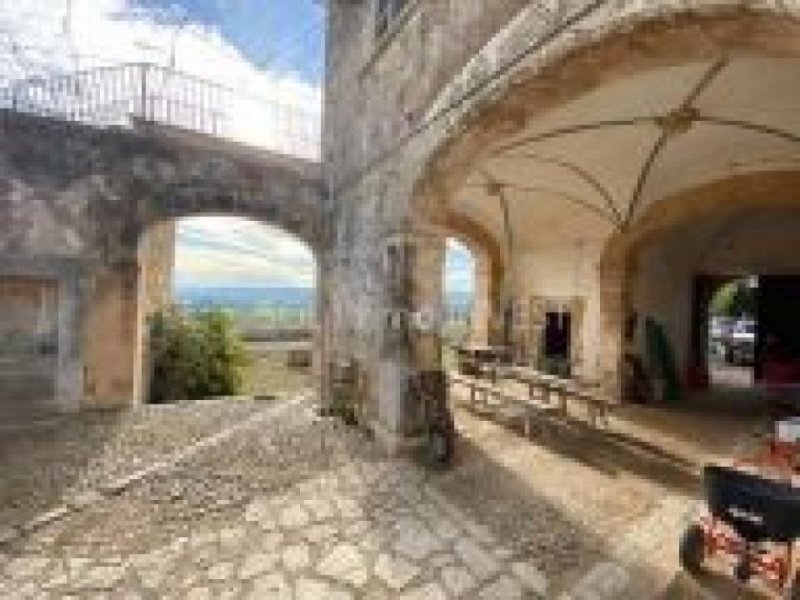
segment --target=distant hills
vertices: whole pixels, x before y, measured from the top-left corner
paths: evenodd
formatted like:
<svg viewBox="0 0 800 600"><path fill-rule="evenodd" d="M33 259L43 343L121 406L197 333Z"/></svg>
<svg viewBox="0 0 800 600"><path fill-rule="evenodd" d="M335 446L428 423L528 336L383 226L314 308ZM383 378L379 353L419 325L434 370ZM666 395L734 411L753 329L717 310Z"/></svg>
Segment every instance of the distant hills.
<svg viewBox="0 0 800 600"><path fill-rule="evenodd" d="M195 308L205 308L216 306L238 309L248 309L260 306L280 306L300 308L310 308L314 303L315 292L314 288L284 287L269 287L225 286L215 287L193 286L177 286L175 293L176 300L179 304Z"/></svg>
<svg viewBox="0 0 800 600"><path fill-rule="evenodd" d="M176 303L196 309L215 307L223 307L235 309L251 309L263 306L277 306L307 309L313 306L316 291L312 288L287 287L224 286L178 285L175 290ZM466 310L471 304L473 295L469 292L449 292L447 301L449 309Z"/></svg>

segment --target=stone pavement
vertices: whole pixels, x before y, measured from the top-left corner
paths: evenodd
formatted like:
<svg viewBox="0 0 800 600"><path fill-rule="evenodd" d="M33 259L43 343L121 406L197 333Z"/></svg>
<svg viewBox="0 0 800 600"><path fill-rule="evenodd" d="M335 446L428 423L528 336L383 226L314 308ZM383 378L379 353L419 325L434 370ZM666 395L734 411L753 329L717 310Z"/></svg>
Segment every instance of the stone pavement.
<svg viewBox="0 0 800 600"><path fill-rule="evenodd" d="M503 427L459 411L458 461L450 471L430 471L409 460L385 458L367 436L332 419L319 418L306 399L244 405L202 438L188 434L181 449L174 434L165 459L144 451L147 460L128 463L143 475L121 487L87 486L81 503L71 503L69 511L0 544L0 598L498 598L645 598L661 590L675 571L657 572L644 552L628 551L623 561L614 546L655 548L670 556L689 496L665 496L666 488L646 470L632 469L628 457L590 437L590 459L560 446L528 441ZM180 408L182 421L207 420L202 411L220 411L219 406L199 404L193 409ZM136 425L139 439L160 439L157 419ZM109 457L113 478L125 477L118 462ZM637 582L635 594L623 593L627 581ZM90 480L107 481L99 469ZM185 431L198 431L186 422ZM54 448L41 456L56 455Z"/></svg>
<svg viewBox="0 0 800 600"><path fill-rule="evenodd" d="M224 441L115 495L97 495L82 508L2 546L0 596L11 598L341 598L362 597L439 598L462 597L501 598L545 597L546 576L535 564L502 543L493 533L426 482L426 472L410 462L381 459L364 437L287 402L285 409L246 433Z"/></svg>

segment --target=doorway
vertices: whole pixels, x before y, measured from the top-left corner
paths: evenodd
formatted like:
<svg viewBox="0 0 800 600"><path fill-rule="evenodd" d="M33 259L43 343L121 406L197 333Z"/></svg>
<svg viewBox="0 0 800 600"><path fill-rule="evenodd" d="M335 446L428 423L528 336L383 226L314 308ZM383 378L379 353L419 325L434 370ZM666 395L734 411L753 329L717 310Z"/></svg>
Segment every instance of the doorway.
<svg viewBox="0 0 800 600"><path fill-rule="evenodd" d="M571 352L572 328L572 316L570 312L547 311L545 315L545 325L543 339L543 356L545 360L545 369L550 373L569 377Z"/></svg>

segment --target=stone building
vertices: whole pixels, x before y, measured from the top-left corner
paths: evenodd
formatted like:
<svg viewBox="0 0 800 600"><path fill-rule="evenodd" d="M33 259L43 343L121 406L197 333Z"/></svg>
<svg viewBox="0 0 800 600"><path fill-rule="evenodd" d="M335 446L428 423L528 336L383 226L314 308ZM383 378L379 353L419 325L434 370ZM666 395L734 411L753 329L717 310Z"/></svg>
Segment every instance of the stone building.
<svg viewBox="0 0 800 600"><path fill-rule="evenodd" d="M354 359L363 374L363 389L378 433L391 444L400 444L419 429L419 414L406 392L410 374L439 366L441 347L436 324L442 309L441 270L446 237L457 237L472 249L477 262L476 334L490 342L511 344L518 359L540 365L550 351L566 357L572 372L601 379L612 399L619 401L624 352L644 353L641 329L649 319L664 331L672 349L678 377L685 384L704 363L703 307L714 282L746 274L790 276L800 273L800 204L796 158L800 148L798 7L791 2L528 2L521 0L331 0L330 7L324 160L336 227L325 288L328 312L325 328L331 359Z"/></svg>
<svg viewBox="0 0 800 600"><path fill-rule="evenodd" d="M32 137L24 132L24 120L7 116L0 160L4 172L0 208L10 228L2 238L4 299L24 296L31 277L38 279L37 303L47 307L54 281L63 289L56 326L30 318L59 339L55 386L62 405L75 406L74 398L127 403L140 397L141 373L142 257L136 248L144 231L167 218L207 212L249 215L284 227L310 243L318 264L319 322L317 344L320 393L327 399L338 364L354 366L357 397L376 433L389 447L400 448L421 430L421 413L408 391L412 375L441 365L442 270L446 238L458 238L472 250L476 263L475 340L512 346L516 359L538 364L551 358L564 359L572 372L602 380L611 398L619 400L624 355L642 345L635 326L651 319L669 340L681 380L704 362L702 302L714 283L745 274L792 277L800 271L800 206L797 159L800 146L800 6L795 2L680 1L330 0L322 165L303 163L275 155L257 156L221 144L138 129L135 134L85 133L72 135L68 155L54 151L66 138L49 130Z"/></svg>

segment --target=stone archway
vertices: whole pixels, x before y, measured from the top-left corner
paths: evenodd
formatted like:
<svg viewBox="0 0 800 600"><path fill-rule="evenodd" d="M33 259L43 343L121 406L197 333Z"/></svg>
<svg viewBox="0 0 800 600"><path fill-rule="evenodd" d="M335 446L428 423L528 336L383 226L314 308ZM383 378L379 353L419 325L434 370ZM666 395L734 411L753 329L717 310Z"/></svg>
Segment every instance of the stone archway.
<svg viewBox="0 0 800 600"><path fill-rule="evenodd" d="M486 86L460 100L463 91L515 53L524 32L535 31L532 14L522 13L479 54L441 95L435 107L454 107L417 140L411 142L416 157L425 157L416 171L414 192L409 200L408 226L413 232L440 222L452 209L451 202L475 173L482 174L482 186L496 194L512 186L484 167L494 156L522 143L550 141L595 131L634 127L646 123L655 135L651 146L643 145L636 175L627 187L605 185L591 168L559 155L528 156L542 164L557 167L585 187L555 190L541 179L527 190L533 195L557 196L575 208L564 212L562 221L570 221L583 207L602 216L607 225L588 246L597 260L597 285L595 337L596 373L618 390L630 271L627 252L617 254L609 240L627 240L654 204L669 205L668 197L708 184L708 180L686 180L684 187L660 193L661 180L650 182L665 146L695 127L727 129L761 135L790 145L800 143L800 135L793 130L744 118L729 118L698 110L695 100L718 82L725 87L731 62L745 60L797 58L800 54L800 21L786 17L783 7L755 11L743 7L722 5L696 13L684 7L664 7L658 14L638 12L627 7L583 16L540 44L538 51L528 54ZM590 122L559 119L560 109L602 91L649 74L677 69L698 64L696 74L687 79L686 92L653 112L598 117ZM491 232L496 244L504 244L502 229ZM724 177L724 170L709 169L708 179ZM537 123L551 117L555 120L537 130ZM748 164L741 171L766 169ZM520 138L520 130L532 132Z"/></svg>
<svg viewBox="0 0 800 600"><path fill-rule="evenodd" d="M603 311L602 315L603 371L612 374L626 350L625 331L627 320L634 312L634 282L640 272L639 258L649 249L656 249L667 240L702 223L712 224L717 237L733 226L775 214L800 218L800 171L773 171L741 174L714 181L663 199L641 215L634 226L611 237L604 250L599 274ZM786 251L780 240L763 240L763 248L742 249L739 253L763 254L762 261L773 264L778 269L785 269L786 265L775 265L775 257ZM687 340L683 340L677 349L683 363L690 359ZM732 265L746 267L738 258L739 262L721 266L724 270L716 275L728 275ZM685 301L690 302L690 291L687 287ZM702 265L697 264L700 271L707 272ZM692 332L685 332L681 339Z"/></svg>
<svg viewBox="0 0 800 600"><path fill-rule="evenodd" d="M155 126L144 126L131 131L98 129L28 116L4 114L0 142L0 163L4 172L0 188L0 209L6 219L6 235L1 237L0 277L45 277L58 285L59 344L54 405L64 409L131 404L141 397L141 308L138 246L143 232L157 223L195 214L226 214L266 221L297 235L314 250L321 271L325 271L327 250L331 244L323 219L321 166L304 160L256 151L228 142ZM62 151L65 131L69 133L69 152ZM319 287L325 287L324 274L319 277ZM328 313L319 307L320 320Z"/></svg>
<svg viewBox="0 0 800 600"><path fill-rule="evenodd" d="M434 106L458 106L449 111L443 109L447 122L439 127L433 126L422 144L427 148L413 196L414 214L423 218L436 212L431 203L454 194L484 156L502 140L507 139L537 117L607 84L645 71L702 61L712 64L729 57L795 58L800 56L800 21L785 3L756 10L734 3L722 3L696 11L684 4L677 6L664 5L657 14L622 5L603 14L583 13L535 45L539 52L522 53L519 47L527 40L538 40L539 25L535 11L525 11L487 45L439 96ZM479 85L493 71L503 73L488 85ZM521 57L506 67L503 61L516 56ZM476 90L460 101L465 88Z"/></svg>

